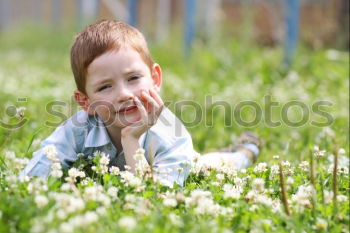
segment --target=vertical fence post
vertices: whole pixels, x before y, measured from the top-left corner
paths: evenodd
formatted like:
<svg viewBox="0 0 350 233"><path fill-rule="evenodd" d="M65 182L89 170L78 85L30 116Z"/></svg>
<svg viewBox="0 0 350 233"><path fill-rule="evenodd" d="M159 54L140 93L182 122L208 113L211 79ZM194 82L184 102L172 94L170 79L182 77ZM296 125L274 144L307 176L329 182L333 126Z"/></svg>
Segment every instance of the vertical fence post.
<svg viewBox="0 0 350 233"><path fill-rule="evenodd" d="M82 27L83 23L83 10L84 4L83 0L76 0L76 23L79 28Z"/></svg>
<svg viewBox="0 0 350 233"><path fill-rule="evenodd" d="M191 52L190 50L191 50L192 43L195 35L196 11L196 0L185 0L185 26L184 45L184 49L185 55L186 57L190 56Z"/></svg>
<svg viewBox="0 0 350 233"><path fill-rule="evenodd" d="M11 0L0 0L0 30L8 27L10 23L11 13Z"/></svg>
<svg viewBox="0 0 350 233"><path fill-rule="evenodd" d="M60 0L52 0L52 22L55 27L59 27L60 25L61 18L62 14L62 1Z"/></svg>
<svg viewBox="0 0 350 233"><path fill-rule="evenodd" d="M167 36L169 31L168 31L170 20L170 13L171 6L170 1L172 0L158 0L157 17L157 32L156 37L159 42L163 42Z"/></svg>
<svg viewBox="0 0 350 233"><path fill-rule="evenodd" d="M298 37L299 17L299 0L286 0L285 15L286 30L285 43L284 65L290 66L297 46Z"/></svg>
<svg viewBox="0 0 350 233"><path fill-rule="evenodd" d="M32 13L33 21L38 24L42 22L42 9L43 1L41 0L33 0L32 7Z"/></svg>
<svg viewBox="0 0 350 233"><path fill-rule="evenodd" d="M95 19L98 19L100 10L101 8L101 0L96 0L96 4L95 15L94 14Z"/></svg>
<svg viewBox="0 0 350 233"><path fill-rule="evenodd" d="M137 26L137 10L138 0L128 0L128 24L132 25L133 26Z"/></svg>

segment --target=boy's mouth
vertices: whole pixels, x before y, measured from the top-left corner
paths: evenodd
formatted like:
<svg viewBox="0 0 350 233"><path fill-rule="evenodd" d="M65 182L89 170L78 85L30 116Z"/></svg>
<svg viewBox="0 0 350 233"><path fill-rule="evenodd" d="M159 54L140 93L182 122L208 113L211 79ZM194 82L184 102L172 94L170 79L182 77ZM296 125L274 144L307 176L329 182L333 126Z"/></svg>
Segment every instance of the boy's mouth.
<svg viewBox="0 0 350 233"><path fill-rule="evenodd" d="M132 106L125 107L121 109L118 111L116 112L119 114L123 114L135 112L137 110L137 106L136 105L132 105Z"/></svg>

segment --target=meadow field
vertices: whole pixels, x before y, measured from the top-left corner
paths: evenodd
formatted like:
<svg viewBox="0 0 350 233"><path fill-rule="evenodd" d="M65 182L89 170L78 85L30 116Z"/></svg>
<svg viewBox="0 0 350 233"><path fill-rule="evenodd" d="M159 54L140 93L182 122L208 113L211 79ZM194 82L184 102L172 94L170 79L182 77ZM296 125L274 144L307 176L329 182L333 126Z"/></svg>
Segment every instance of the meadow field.
<svg viewBox="0 0 350 233"><path fill-rule="evenodd" d="M149 174L140 173L135 176L130 173L103 169L106 161L105 154L95 154L94 162L97 169L92 175L79 170L82 160L70 171L62 171L63 176L50 176L48 180L33 178L18 180L17 177L41 142L63 121L80 109L72 98L75 85L70 68L69 51L75 31L57 31L28 27L24 29L0 33L0 232L162 232L349 232L349 53L331 49L311 50L300 45L292 66L287 68L280 64L284 55L280 47L262 47L241 38L223 39L209 45L201 42L195 44L190 57L184 58L180 40L172 39L163 44L150 44L153 59L162 66L163 74L163 84L161 95L167 106L184 122L192 136L195 149L202 154L215 151L233 142L242 132L253 131L263 139L263 147L256 163L246 170L237 171L224 167L213 169L201 168L194 164L184 187L166 187L153 180Z"/></svg>

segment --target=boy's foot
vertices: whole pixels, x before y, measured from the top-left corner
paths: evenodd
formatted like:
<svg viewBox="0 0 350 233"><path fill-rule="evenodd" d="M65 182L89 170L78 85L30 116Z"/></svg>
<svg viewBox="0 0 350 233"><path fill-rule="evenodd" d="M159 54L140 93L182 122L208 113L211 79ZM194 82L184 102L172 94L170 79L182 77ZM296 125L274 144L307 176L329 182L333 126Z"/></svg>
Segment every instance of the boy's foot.
<svg viewBox="0 0 350 233"><path fill-rule="evenodd" d="M258 155L261 148L261 141L259 137L255 134L251 132L245 132L240 135L237 141L233 144L227 147L222 149L221 152L241 152L247 156L253 163L256 161Z"/></svg>

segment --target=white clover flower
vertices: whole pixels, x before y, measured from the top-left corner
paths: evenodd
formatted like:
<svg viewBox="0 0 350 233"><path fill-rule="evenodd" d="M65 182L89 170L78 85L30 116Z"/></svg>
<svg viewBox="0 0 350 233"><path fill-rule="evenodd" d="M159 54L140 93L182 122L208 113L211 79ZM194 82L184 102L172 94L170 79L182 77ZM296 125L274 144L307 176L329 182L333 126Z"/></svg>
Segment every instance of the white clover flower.
<svg viewBox="0 0 350 233"><path fill-rule="evenodd" d="M42 195L38 195L34 198L36 199L34 200L38 208L42 208L47 205L49 201L47 197Z"/></svg>
<svg viewBox="0 0 350 233"><path fill-rule="evenodd" d="M111 197L115 199L117 199L118 195L117 197L118 193L118 191L119 191L117 187L111 186L113 187L111 187L107 190L107 194Z"/></svg>
<svg viewBox="0 0 350 233"><path fill-rule="evenodd" d="M343 166L339 164L337 168L337 174L343 174L348 175L349 173L349 168L347 166ZM328 171L326 171L330 174L332 174L334 169L334 164L332 164L328 167Z"/></svg>
<svg viewBox="0 0 350 233"><path fill-rule="evenodd" d="M62 169L62 167L60 163L52 163L54 164L50 167L53 169L58 169L56 170L61 169Z"/></svg>
<svg viewBox="0 0 350 233"><path fill-rule="evenodd" d="M327 221L326 220L321 218L317 218L316 222L315 227L317 230L323 230L327 229L328 225Z"/></svg>
<svg viewBox="0 0 350 233"><path fill-rule="evenodd" d="M337 195L337 201L340 202L346 202L348 199L348 197L344 195Z"/></svg>
<svg viewBox="0 0 350 233"><path fill-rule="evenodd" d="M240 173L244 174L248 171L246 169L242 169L241 168Z"/></svg>
<svg viewBox="0 0 350 233"><path fill-rule="evenodd" d="M216 178L218 182L222 182L224 180L225 176L226 175L220 173L216 175Z"/></svg>
<svg viewBox="0 0 350 233"><path fill-rule="evenodd" d="M125 228L131 230L136 227L137 223L134 217L128 216L124 216L118 220L118 226L122 228Z"/></svg>
<svg viewBox="0 0 350 233"><path fill-rule="evenodd" d="M109 156L102 152L101 155L100 161L99 159L100 165L108 166L106 165L108 165L110 161Z"/></svg>
<svg viewBox="0 0 350 233"><path fill-rule="evenodd" d="M177 206L177 202L176 199L169 197L165 197L167 198L163 199L163 205L169 207L175 207Z"/></svg>
<svg viewBox="0 0 350 233"><path fill-rule="evenodd" d="M107 215L107 211L105 207L101 206L96 209L96 213L100 215L101 216L106 216Z"/></svg>
<svg viewBox="0 0 350 233"><path fill-rule="evenodd" d="M338 151L338 155L341 156L345 156L346 154L346 150L344 148L340 148Z"/></svg>
<svg viewBox="0 0 350 233"><path fill-rule="evenodd" d="M195 153L193 156L193 162L196 163L200 160L201 155L199 153Z"/></svg>
<svg viewBox="0 0 350 233"><path fill-rule="evenodd" d="M252 185L253 190L257 192L263 192L264 190L265 180L261 178L257 178L253 180Z"/></svg>
<svg viewBox="0 0 350 233"><path fill-rule="evenodd" d="M307 161L302 161L299 165L298 167L302 170L307 172L308 170L309 172L309 162Z"/></svg>
<svg viewBox="0 0 350 233"><path fill-rule="evenodd" d="M32 141L34 142L31 144L35 147L39 146L41 142L41 140L40 139L36 139Z"/></svg>
<svg viewBox="0 0 350 233"><path fill-rule="evenodd" d="M242 179L238 177L235 177L233 180L235 185L239 186L243 186L244 183Z"/></svg>
<svg viewBox="0 0 350 233"><path fill-rule="evenodd" d="M332 202L333 198L333 191L326 190L325 189L323 193L324 199L325 204L330 204Z"/></svg>
<svg viewBox="0 0 350 233"><path fill-rule="evenodd" d="M135 155L133 157L136 161L140 161L143 160L145 151L143 148L139 148L138 150L137 148Z"/></svg>
<svg viewBox="0 0 350 233"><path fill-rule="evenodd" d="M44 146L43 150L47 157L49 159L53 162L59 162L59 158L58 160L57 155L56 147L53 145L49 145L45 147Z"/></svg>
<svg viewBox="0 0 350 233"><path fill-rule="evenodd" d="M5 155L6 160L10 161L15 159L16 157L15 153L12 151L7 151L6 150Z"/></svg>
<svg viewBox="0 0 350 233"><path fill-rule="evenodd" d="M282 161L281 165L285 168L289 168L291 165L289 161L287 160L283 161Z"/></svg>
<svg viewBox="0 0 350 233"><path fill-rule="evenodd" d="M78 215L73 217L69 220L68 224L69 223L73 228L75 228L79 227L84 226L85 221L84 216Z"/></svg>
<svg viewBox="0 0 350 233"><path fill-rule="evenodd" d="M258 163L256 167L254 168L254 172L258 173L262 173L266 171L267 171L267 165L264 161L264 163Z"/></svg>
<svg viewBox="0 0 350 233"><path fill-rule="evenodd" d="M303 207L310 208L312 207L310 199L315 191L312 185L302 185L298 187L297 193L292 195L292 199L298 206ZM299 212L303 210L303 209L298 208Z"/></svg>
<svg viewBox="0 0 350 233"><path fill-rule="evenodd" d="M111 166L109 169L109 172L114 175L119 175L120 171L120 169L119 168L115 166Z"/></svg>
<svg viewBox="0 0 350 233"><path fill-rule="evenodd" d="M15 116L18 118L23 118L24 116L24 112L26 109L26 107L18 107L17 109L16 107L16 112Z"/></svg>
<svg viewBox="0 0 350 233"><path fill-rule="evenodd" d="M56 212L56 215L58 219L62 219L62 220L66 218L67 218L67 214L64 210L60 209Z"/></svg>
<svg viewBox="0 0 350 233"><path fill-rule="evenodd" d="M213 216L217 216L220 212L220 205L216 204L212 199L208 198L203 198L198 204L197 202L197 207L194 209L195 213L200 214L208 214Z"/></svg>
<svg viewBox="0 0 350 233"><path fill-rule="evenodd" d="M216 181L215 181L210 183L214 186L220 186L222 184Z"/></svg>
<svg viewBox="0 0 350 233"><path fill-rule="evenodd" d="M129 185L133 187L140 187L142 183L142 180L134 175L134 174L128 171L122 171L124 172L120 172L121 180L126 185L128 186Z"/></svg>
<svg viewBox="0 0 350 233"><path fill-rule="evenodd" d="M29 182L31 179L31 177L30 177L26 175L27 176L20 177L19 181L23 183L25 182Z"/></svg>
<svg viewBox="0 0 350 233"><path fill-rule="evenodd" d="M62 192L63 191L67 191L71 190L71 184L67 183L63 183L65 184L62 184L60 188Z"/></svg>
<svg viewBox="0 0 350 233"><path fill-rule="evenodd" d="M98 219L98 214L97 216L96 212L92 211L87 211L84 216L84 223L86 224L90 224L97 221Z"/></svg>
<svg viewBox="0 0 350 233"><path fill-rule="evenodd" d="M314 156L317 158L321 158L325 156L326 152L325 150L320 150L318 146L316 146L318 145L314 146Z"/></svg>
<svg viewBox="0 0 350 233"><path fill-rule="evenodd" d="M271 175L273 176L277 176L279 173L279 166L278 165L275 165L271 166Z"/></svg>
<svg viewBox="0 0 350 233"><path fill-rule="evenodd" d="M294 183L294 179L292 177L288 177L286 181L287 184L289 185L293 185Z"/></svg>
<svg viewBox="0 0 350 233"><path fill-rule="evenodd" d="M180 173L184 170L182 169L184 168L180 167L178 168L177 169L178 173Z"/></svg>
<svg viewBox="0 0 350 233"><path fill-rule="evenodd" d="M249 207L249 211L254 212L256 212L257 208L258 210L258 205L254 204Z"/></svg>
<svg viewBox="0 0 350 233"><path fill-rule="evenodd" d="M186 167L190 166L191 164L191 162L189 161L185 161L181 163Z"/></svg>
<svg viewBox="0 0 350 233"><path fill-rule="evenodd" d="M136 151L137 154L141 154L144 155L145 154L145 150L144 149L140 147L140 149L139 147Z"/></svg>
<svg viewBox="0 0 350 233"><path fill-rule="evenodd" d="M191 206L195 206L199 205L199 203L206 199L211 199L212 197L210 196L212 196L210 191L205 191L198 189L197 190L193 190L190 195L190 197L186 197L185 200L185 205L187 208Z"/></svg>
<svg viewBox="0 0 350 233"><path fill-rule="evenodd" d="M51 165L51 169L52 169L50 173L51 176L57 178L61 178L63 174L61 164L59 162L55 162Z"/></svg>
<svg viewBox="0 0 350 233"><path fill-rule="evenodd" d="M228 198L235 199L239 199L240 197L240 195L242 191L241 189L237 187L230 184L225 184L223 187L224 193L223 197L226 199L230 199Z"/></svg>
<svg viewBox="0 0 350 233"><path fill-rule="evenodd" d="M171 223L176 226L179 227L183 227L184 225L183 221L181 220L180 216L177 215L173 213L170 213L168 216Z"/></svg>
<svg viewBox="0 0 350 233"><path fill-rule="evenodd" d="M56 178L60 178L64 175L63 174L62 170L52 170L50 174L52 177Z"/></svg>
<svg viewBox="0 0 350 233"><path fill-rule="evenodd" d="M73 167L68 170L68 173L69 177L66 177L65 180L70 183L72 183L76 182L76 178L80 177L83 178L86 176L84 172L79 170L79 169Z"/></svg>

